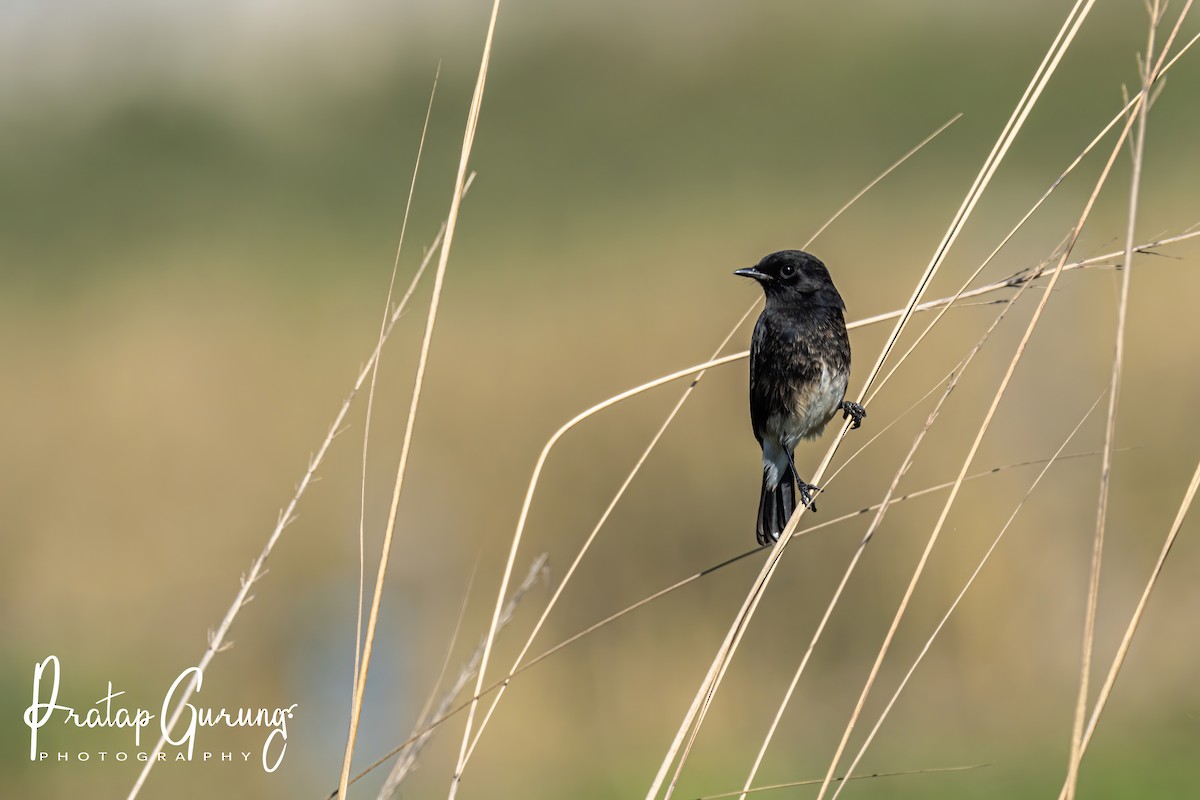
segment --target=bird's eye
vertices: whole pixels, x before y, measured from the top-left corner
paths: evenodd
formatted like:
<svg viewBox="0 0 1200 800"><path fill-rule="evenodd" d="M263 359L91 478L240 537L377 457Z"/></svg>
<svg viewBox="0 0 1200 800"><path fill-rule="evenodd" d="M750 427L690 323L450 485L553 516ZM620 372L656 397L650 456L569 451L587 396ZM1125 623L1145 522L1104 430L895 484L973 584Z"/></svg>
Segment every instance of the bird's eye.
<svg viewBox="0 0 1200 800"><path fill-rule="evenodd" d="M795 274L795 267L789 264L782 267L780 271L780 275L784 278L789 278Z"/></svg>

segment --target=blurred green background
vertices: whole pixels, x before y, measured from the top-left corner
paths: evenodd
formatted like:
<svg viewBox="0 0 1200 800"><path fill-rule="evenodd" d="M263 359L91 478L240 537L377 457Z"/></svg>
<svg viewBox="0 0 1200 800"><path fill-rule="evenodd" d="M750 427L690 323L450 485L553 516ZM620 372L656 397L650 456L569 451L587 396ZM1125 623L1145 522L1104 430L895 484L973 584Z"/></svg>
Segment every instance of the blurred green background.
<svg viewBox="0 0 1200 800"><path fill-rule="evenodd" d="M157 710L171 681L199 657L371 348L378 327L430 86L442 66L398 280L405 285L446 212L489 7L482 3L34 3L0 5L0 332L3 338L0 605L6 642L0 668L0 782L13 797L125 796L137 765L96 762L98 750L136 752L130 731L42 729L44 750L93 753L89 763L30 764L27 726L33 664L54 653L64 664L59 702L86 709L113 687L127 706ZM759 292L729 274L773 250L799 246L853 193L955 112L963 119L843 216L810 248L829 263L854 320L902 306L1070 3L561 3L533 0L503 4L472 167L480 174L465 202L450 263L389 575L356 764L364 765L406 737L441 667L474 565L479 565L449 669L453 676L486 626L529 473L546 438L566 419L607 395L705 359ZM858 771L875 772L987 763L982 771L875 779L847 787L862 797L1056 796L1069 743L1099 465L1091 456L1052 469L913 679ZM278 547L194 703L215 708L299 705L282 768L268 776L257 764L262 731L200 731L201 750L252 752L250 764L162 764L142 797L322 797L336 785L347 721L353 655L362 402ZM604 629L516 679L464 776L463 797L611 797L643 794L760 563L754 555ZM533 647L535 653L637 599L752 546L759 456L746 419L744 362L711 372L630 488ZM1135 261L1118 442L1114 474L1096 653L1106 668L1198 457L1200 247L1187 242ZM1193 797L1200 726L1196 525L1190 522L1173 553L1083 770L1083 797ZM1146 34L1141 3L1103 4L1092 14L929 294L950 295L1120 105ZM679 785L682 798L739 788L778 702L869 519L861 517L794 543L742 647ZM822 776L941 503L935 496L897 506L866 553L767 754L760 783ZM1050 455L1108 383L1119 272L1066 274L975 464L980 469ZM570 433L552 456L534 503L517 571L545 550L557 581L683 384L634 399ZM878 500L932 406L924 397L979 338L998 306L954 310L882 391L834 464L872 443L825 487L818 523ZM1028 466L968 484L954 510L859 728L865 730L1037 472ZM1200 64L1190 54L1177 65L1151 115L1138 238L1178 233L1200 220ZM957 388L900 489L910 492L954 477L1041 290L1029 290ZM428 279L394 333L380 372L367 486L368 575L373 575L428 297ZM992 281L1050 256L1076 219L1111 144L1104 143L979 279ZM1075 253L1084 257L1121 248L1130 169L1124 155ZM457 719L434 738L404 796L444 793L462 732ZM492 674L508 667L550 593L535 588L499 641ZM854 334L856 394L890 326ZM1095 451L1103 442L1103 404L1068 451ZM812 471L825 447L814 443L797 456ZM382 771L351 794L373 796Z"/></svg>

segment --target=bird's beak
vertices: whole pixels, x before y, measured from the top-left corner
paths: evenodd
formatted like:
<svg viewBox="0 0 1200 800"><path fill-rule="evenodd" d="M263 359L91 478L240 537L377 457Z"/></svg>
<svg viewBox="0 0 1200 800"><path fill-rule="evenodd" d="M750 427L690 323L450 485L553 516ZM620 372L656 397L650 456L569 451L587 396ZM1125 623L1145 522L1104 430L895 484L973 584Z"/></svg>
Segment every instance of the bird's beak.
<svg viewBox="0 0 1200 800"><path fill-rule="evenodd" d="M749 266L742 270L734 270L732 275L739 275L745 278L752 278L761 283L770 277L766 272L761 272L756 269L756 267Z"/></svg>
<svg viewBox="0 0 1200 800"><path fill-rule="evenodd" d="M769 276L753 267L736 270L733 274L739 276L751 278L761 282L768 279Z"/></svg>

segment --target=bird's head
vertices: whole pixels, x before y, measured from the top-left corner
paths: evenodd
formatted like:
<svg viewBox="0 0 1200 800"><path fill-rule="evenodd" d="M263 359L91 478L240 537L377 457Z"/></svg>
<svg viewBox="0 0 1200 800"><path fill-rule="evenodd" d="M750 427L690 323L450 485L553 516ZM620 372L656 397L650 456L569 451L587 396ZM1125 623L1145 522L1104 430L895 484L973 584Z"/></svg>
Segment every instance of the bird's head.
<svg viewBox="0 0 1200 800"><path fill-rule="evenodd" d="M767 255L754 267L736 270L735 275L752 278L760 283L769 301L774 300L785 303L803 303L844 308L844 304L833 283L830 274L822 261L807 252L796 250L784 250Z"/></svg>

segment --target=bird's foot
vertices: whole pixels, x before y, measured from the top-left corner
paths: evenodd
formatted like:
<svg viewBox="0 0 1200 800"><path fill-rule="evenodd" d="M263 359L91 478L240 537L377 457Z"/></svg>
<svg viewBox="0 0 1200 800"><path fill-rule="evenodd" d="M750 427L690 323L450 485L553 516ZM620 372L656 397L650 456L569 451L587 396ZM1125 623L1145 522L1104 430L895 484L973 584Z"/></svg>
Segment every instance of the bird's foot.
<svg viewBox="0 0 1200 800"><path fill-rule="evenodd" d="M821 491L820 487L805 482L797 479L798 490L801 498L802 504L808 508L811 512L816 513L817 509L815 502L815 494Z"/></svg>
<svg viewBox="0 0 1200 800"><path fill-rule="evenodd" d="M844 419L848 419L853 418L852 430L860 427L863 419L867 416L867 412L863 406L857 403L843 400L839 405L839 409L844 412Z"/></svg>

